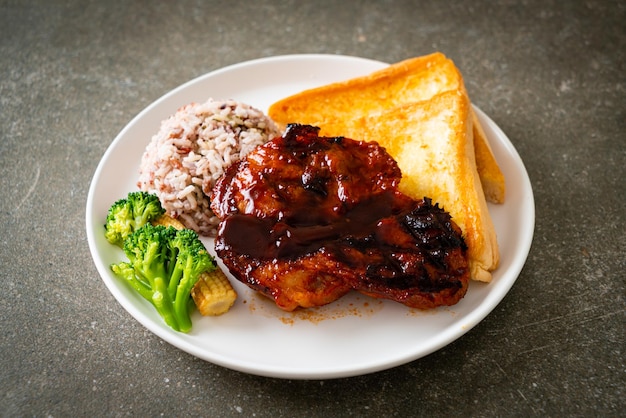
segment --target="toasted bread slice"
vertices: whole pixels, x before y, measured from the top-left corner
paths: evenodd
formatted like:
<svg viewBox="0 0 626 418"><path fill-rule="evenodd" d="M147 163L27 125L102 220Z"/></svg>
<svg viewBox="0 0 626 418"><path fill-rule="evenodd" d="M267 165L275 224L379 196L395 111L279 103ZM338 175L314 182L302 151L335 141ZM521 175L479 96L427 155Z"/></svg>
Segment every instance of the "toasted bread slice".
<svg viewBox="0 0 626 418"><path fill-rule="evenodd" d="M491 272L498 266L499 254L496 234L487 206L475 163L473 142L469 140L473 126L471 106L466 95L459 91L446 91L425 101L411 103L380 114L363 117L339 128L348 132L344 135L367 141L378 141L396 160L403 174L399 187L400 191L416 199L427 197L440 204L452 217L462 230L467 246L472 279L487 282L491 280ZM328 130L334 131L335 127L328 124Z"/></svg>
<svg viewBox="0 0 626 418"><path fill-rule="evenodd" d="M460 91L467 95L461 74L453 62L440 53L435 53L429 55L405 60L368 75L304 91L274 103L268 111L269 116L282 128L293 122L320 126L322 135L347 135L340 132L331 133L324 129L330 124L336 125L366 115L380 114L398 106L429 99L435 95L445 91ZM475 156L480 178L487 197L493 203L503 203L505 195L504 178L476 116L472 115L475 127L470 136L474 142Z"/></svg>
<svg viewBox="0 0 626 418"><path fill-rule="evenodd" d="M505 178L500 168L495 159L493 152L478 118L475 111L472 108L473 136L474 151L477 169L485 195L487 201L499 204L504 203L506 191Z"/></svg>

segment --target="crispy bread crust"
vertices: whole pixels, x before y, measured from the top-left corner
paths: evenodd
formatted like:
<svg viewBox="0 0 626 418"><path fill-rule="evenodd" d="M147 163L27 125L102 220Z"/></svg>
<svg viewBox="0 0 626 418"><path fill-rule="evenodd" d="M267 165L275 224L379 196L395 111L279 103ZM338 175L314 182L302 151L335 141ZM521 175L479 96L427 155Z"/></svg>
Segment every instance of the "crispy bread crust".
<svg viewBox="0 0 626 418"><path fill-rule="evenodd" d="M472 110L473 134L473 138L476 163L481 182L487 201L499 204L504 203L506 192L505 178L501 170L496 161L486 136L475 111Z"/></svg>

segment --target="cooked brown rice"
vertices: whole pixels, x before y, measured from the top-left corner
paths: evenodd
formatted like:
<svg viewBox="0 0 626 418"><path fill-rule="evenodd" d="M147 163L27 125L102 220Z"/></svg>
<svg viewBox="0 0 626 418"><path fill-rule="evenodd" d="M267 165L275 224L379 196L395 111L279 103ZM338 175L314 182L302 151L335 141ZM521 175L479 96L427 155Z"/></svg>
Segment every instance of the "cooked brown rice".
<svg viewBox="0 0 626 418"><path fill-rule="evenodd" d="M159 132L153 136L144 153L139 171L138 187L142 190L156 193L168 214L180 220L188 228L196 230L199 234L213 236L219 220L210 209L210 201L208 196L216 181L228 166L251 151L255 147L281 134L276 126L263 112L248 105L233 100L219 101L211 99L201 104L193 103L180 108L175 114L162 122Z"/></svg>

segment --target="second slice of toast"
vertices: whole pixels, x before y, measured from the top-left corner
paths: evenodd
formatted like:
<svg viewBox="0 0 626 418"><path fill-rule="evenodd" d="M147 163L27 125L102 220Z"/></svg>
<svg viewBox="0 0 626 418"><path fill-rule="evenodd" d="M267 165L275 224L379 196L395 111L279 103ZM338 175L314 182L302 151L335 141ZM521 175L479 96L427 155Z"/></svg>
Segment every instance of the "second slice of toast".
<svg viewBox="0 0 626 418"><path fill-rule="evenodd" d="M495 229L490 216L475 162L473 142L467 138L471 136L473 118L469 101L466 95L458 91L447 91L421 102L414 102L379 114L362 117L351 122L349 126L339 127L354 139L378 142L395 158L402 172L399 190L415 199L428 197L448 211L461 229L467 245L472 279L485 282L491 281L493 271L499 263L499 253ZM333 126L329 124L329 129L334 130Z"/></svg>

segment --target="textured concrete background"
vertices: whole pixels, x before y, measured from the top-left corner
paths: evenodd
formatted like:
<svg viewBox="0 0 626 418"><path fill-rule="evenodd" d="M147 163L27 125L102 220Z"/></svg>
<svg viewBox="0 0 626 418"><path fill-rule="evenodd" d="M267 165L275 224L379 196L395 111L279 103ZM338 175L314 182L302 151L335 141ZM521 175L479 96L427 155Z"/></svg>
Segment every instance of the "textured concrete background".
<svg viewBox="0 0 626 418"><path fill-rule="evenodd" d="M624 346L625 336L626 78L626 11L623 1L514 1L255 1L14 1L0 0L0 176L4 193L0 203L2 290L0 294L0 411L6 416L293 416L620 416L626 408ZM145 330L110 295L96 271L87 246L85 230L85 204L91 178L102 155L118 132L144 107L183 82L223 66L255 58L290 53L325 53L354 55L390 62L438 50L448 54L462 70L473 100L505 131L521 155L533 184L537 213L535 238L528 260L514 288L488 318L460 339L432 355L394 369L355 378L321 381L290 381L251 376L206 363L176 349Z"/></svg>

